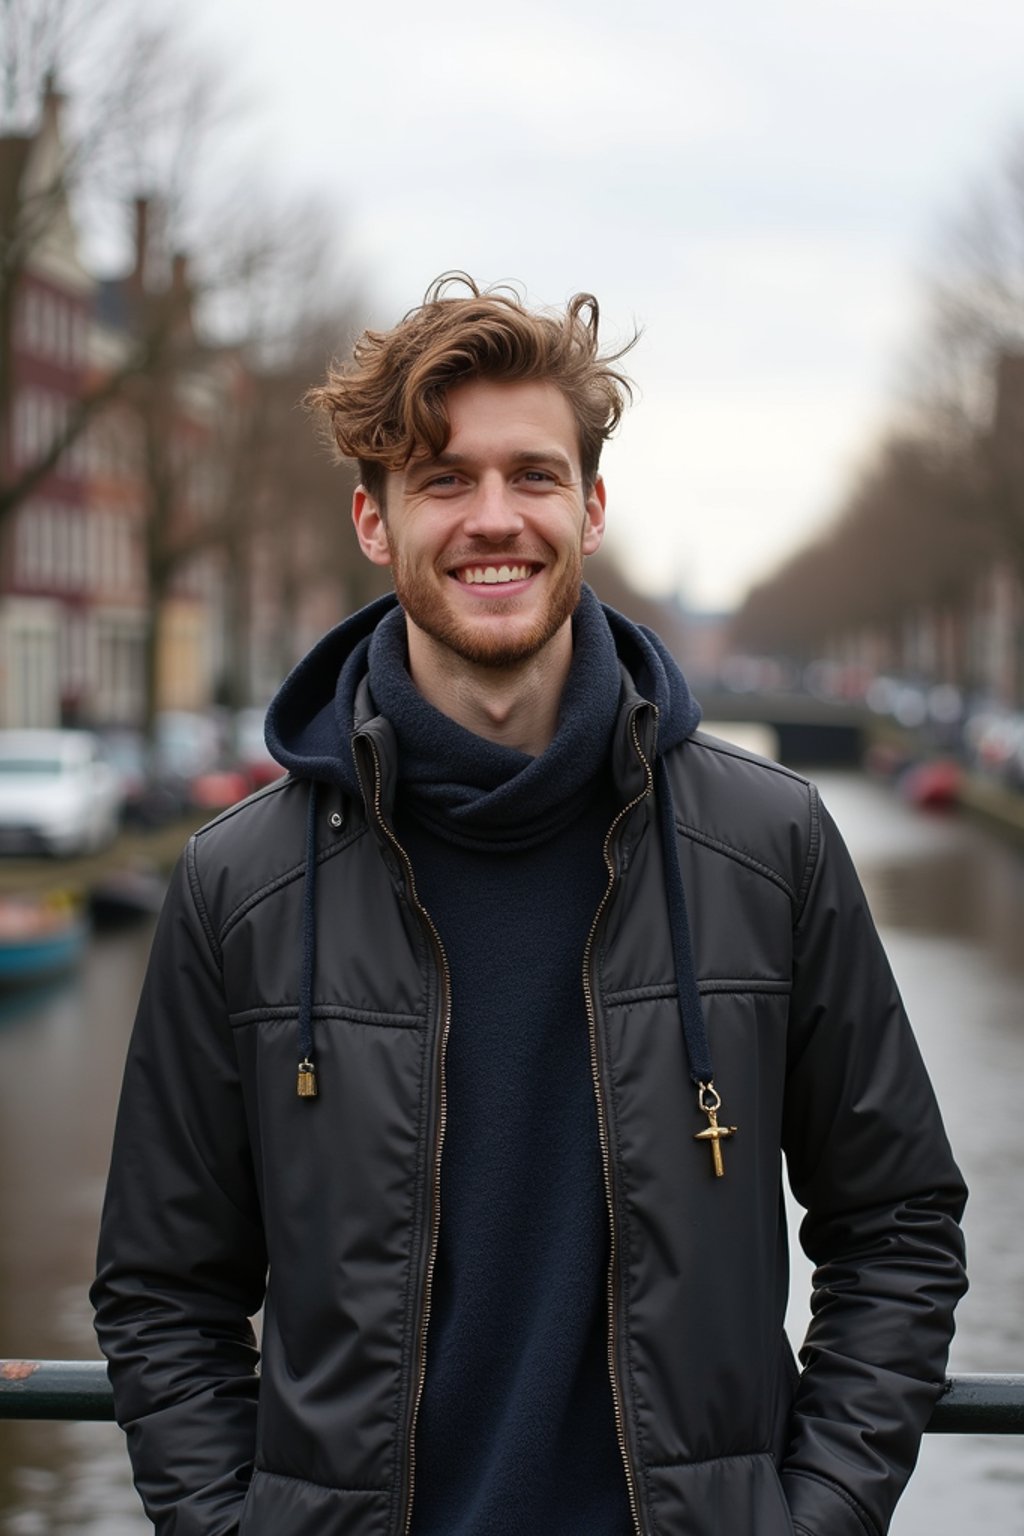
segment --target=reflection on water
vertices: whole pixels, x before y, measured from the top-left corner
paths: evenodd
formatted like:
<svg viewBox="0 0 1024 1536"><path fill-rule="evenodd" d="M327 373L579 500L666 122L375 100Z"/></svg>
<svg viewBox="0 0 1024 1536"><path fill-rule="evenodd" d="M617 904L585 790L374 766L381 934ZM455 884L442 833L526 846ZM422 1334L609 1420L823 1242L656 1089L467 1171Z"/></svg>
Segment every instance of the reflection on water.
<svg viewBox="0 0 1024 1536"><path fill-rule="evenodd" d="M951 1368L962 1371L1024 1371L1024 1179L1024 1124L1018 1089L1024 1075L1024 857L969 824L916 816L883 789L853 775L822 774L822 789L853 850L942 1102L950 1135L972 1190L967 1221L973 1287L962 1308ZM0 1356L96 1357L86 1293L92 1270L96 1225L122 1059L150 936L137 932L96 941L77 982L32 1000L29 1010L0 1011L0 1339ZM131 1489L118 1430L109 1425L0 1423L0 1536L142 1536L149 1530ZM1016 1438L928 1437L918 1472L893 1524L893 1536L956 1536L981 1526L1011 1532L1024 1529L1024 1445ZM790 1329L799 1334L806 1316L806 1263L795 1264Z"/></svg>
<svg viewBox="0 0 1024 1536"><path fill-rule="evenodd" d="M0 1016L0 1228L5 1235L0 1262L0 1355L34 1358L97 1358L86 1291L93 1272L96 1230L124 1049L149 945L148 929L95 940L78 977L7 1004ZM144 1519L125 1469L122 1437L114 1425L0 1422L0 1531L5 1536L141 1536L152 1529Z"/></svg>

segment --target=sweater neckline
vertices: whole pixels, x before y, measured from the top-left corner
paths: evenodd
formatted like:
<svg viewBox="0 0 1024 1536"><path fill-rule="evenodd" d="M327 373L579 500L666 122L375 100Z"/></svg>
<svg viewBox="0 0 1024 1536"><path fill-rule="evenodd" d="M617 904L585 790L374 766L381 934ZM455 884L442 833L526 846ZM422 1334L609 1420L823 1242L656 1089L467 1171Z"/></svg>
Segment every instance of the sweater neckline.
<svg viewBox="0 0 1024 1536"><path fill-rule="evenodd" d="M430 704L417 690L409 673L404 613L397 609L378 624L368 650L368 681L375 708L388 719L395 733L398 750L397 804L437 835L458 844L510 851L540 842L574 819L584 808L605 765L620 700L621 680L614 638L601 606L586 586L573 618L573 658L561 701L555 737L537 758L473 733Z"/></svg>

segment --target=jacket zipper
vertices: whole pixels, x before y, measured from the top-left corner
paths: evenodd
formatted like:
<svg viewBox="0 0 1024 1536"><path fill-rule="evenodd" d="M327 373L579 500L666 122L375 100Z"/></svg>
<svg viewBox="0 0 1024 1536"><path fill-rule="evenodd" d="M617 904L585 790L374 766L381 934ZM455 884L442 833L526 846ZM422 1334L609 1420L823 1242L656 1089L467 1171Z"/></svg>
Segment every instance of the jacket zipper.
<svg viewBox="0 0 1024 1536"><path fill-rule="evenodd" d="M653 773L639 741L637 727L638 707L633 712L630 723L634 747L646 773L644 790L617 813L604 839L603 856L610 878L593 920L584 951L583 985L590 1038L591 1071L597 1109L599 1141L609 1225L609 1259L607 1277L607 1307L608 1311L607 1356L616 1433L624 1468L632 1520L636 1536L643 1536L637 1480L627 1441L624 1404L617 1357L618 1288L617 1284L618 1232L612 1178L606 1107L600 1067L592 970L594 943L597 931L619 875L611 855L612 839L624 819L653 791Z"/></svg>
<svg viewBox="0 0 1024 1536"><path fill-rule="evenodd" d="M381 807L381 771L376 745L368 738L374 764L374 813L379 827L402 861L412 903L430 933L436 952L443 988L442 1026L438 1070L438 1115L435 1135L431 1189L430 1233L417 1336L417 1363L407 1441L407 1491L402 1531L408 1536L411 1528L415 1480L415 1437L426 1374L427 1337L431 1312L433 1279L438 1249L441 1205L440 1194L441 1160L447 1120L446 1053L452 1018L450 966L440 935L431 917L419 900L411 860L384 817Z"/></svg>

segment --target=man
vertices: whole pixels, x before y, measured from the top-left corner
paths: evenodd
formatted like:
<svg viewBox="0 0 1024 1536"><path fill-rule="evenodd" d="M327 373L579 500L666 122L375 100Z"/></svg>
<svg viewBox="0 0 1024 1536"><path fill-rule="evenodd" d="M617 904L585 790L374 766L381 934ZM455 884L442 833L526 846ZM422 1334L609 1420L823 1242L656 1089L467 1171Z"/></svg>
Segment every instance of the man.
<svg viewBox="0 0 1024 1536"><path fill-rule="evenodd" d="M126 1070L93 1299L140 1491L159 1533L205 1536L879 1536L886 1528L942 1380L954 1305L964 1286L958 1221L964 1193L900 1000L843 846L809 782L695 731L700 711L658 638L599 605L580 577L605 528L599 450L623 408L627 383L598 349L596 301L579 295L562 315L530 313L513 293L482 293L465 279L462 293L441 281L392 332L367 334L314 398L362 475L352 511L362 552L392 570L396 591L331 632L287 680L268 714L268 743L291 774L193 837L162 914ZM798 1373L782 1330L789 1278L780 1173L784 1153L815 1266L813 1314ZM260 1374L249 1319L263 1306Z"/></svg>

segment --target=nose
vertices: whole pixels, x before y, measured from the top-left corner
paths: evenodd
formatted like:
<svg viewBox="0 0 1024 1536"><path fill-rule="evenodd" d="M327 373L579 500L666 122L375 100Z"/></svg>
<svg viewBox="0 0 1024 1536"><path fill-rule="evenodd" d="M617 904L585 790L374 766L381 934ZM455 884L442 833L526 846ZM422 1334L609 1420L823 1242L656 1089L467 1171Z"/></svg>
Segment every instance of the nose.
<svg viewBox="0 0 1024 1536"><path fill-rule="evenodd" d="M513 492L500 475L482 477L477 487L463 525L465 534L497 543L519 536L524 526L523 518L516 506Z"/></svg>

